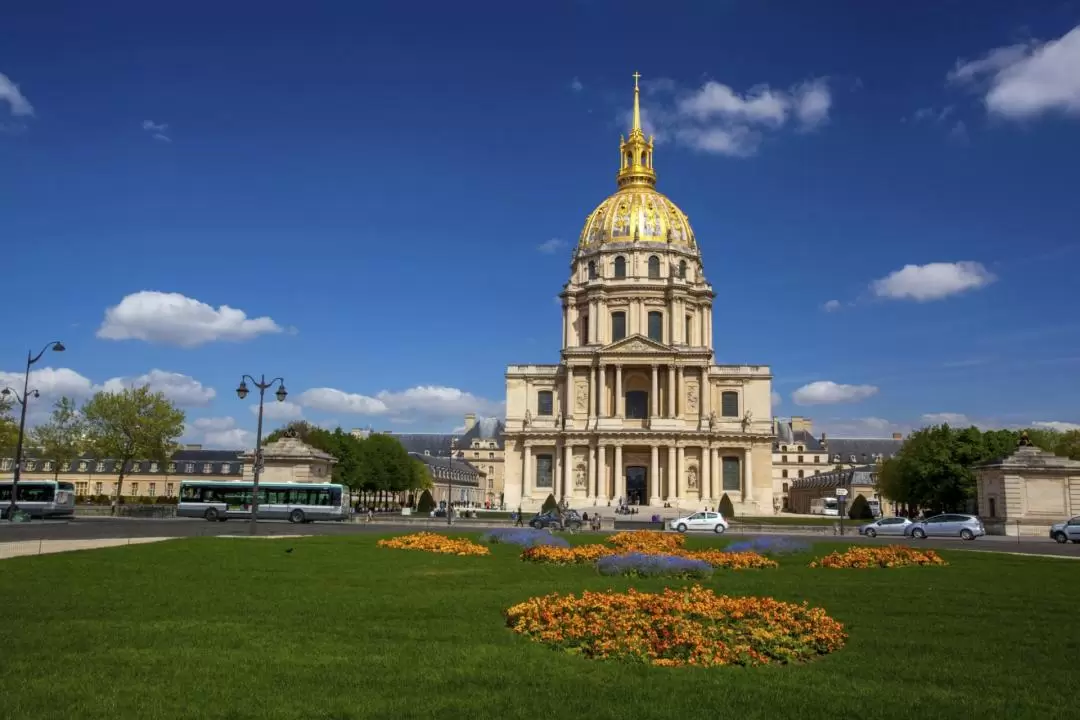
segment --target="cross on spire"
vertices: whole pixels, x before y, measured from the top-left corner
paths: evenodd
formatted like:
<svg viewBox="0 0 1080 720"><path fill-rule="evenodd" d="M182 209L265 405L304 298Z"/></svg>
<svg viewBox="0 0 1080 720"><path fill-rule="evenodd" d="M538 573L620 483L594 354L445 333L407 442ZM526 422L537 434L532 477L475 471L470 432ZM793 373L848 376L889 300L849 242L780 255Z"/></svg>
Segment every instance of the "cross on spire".
<svg viewBox="0 0 1080 720"><path fill-rule="evenodd" d="M632 75L635 80L635 89L638 89L638 81L640 77L640 73L636 72Z"/></svg>

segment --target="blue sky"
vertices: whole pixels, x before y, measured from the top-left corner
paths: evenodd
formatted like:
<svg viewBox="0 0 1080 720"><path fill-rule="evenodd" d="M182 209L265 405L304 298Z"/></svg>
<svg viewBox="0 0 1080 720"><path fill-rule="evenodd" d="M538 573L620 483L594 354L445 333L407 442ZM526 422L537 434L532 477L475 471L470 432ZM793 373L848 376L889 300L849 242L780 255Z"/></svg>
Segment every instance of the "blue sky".
<svg viewBox="0 0 1080 720"><path fill-rule="evenodd" d="M187 440L231 447L252 443L253 403L233 394L241 373L283 375L291 395L274 417L409 431L450 430L467 411L498 415L507 363L558 361L560 292L583 219L614 187L619 132L625 132L634 70L643 74L645 118L658 139L659 188L690 214L717 297L714 316L717 362L772 365L777 415L809 415L820 428L847 435L882 435L946 416L992 425L1079 423L1080 326L1074 293L1079 246L1075 170L1080 160L1080 3L937 2L884 7L877 3L713 2L657 14L655 3L550 3L543 12L519 12L514 3L463 3L442 9L386 3L191 3L165 8L135 2L26 4L8 11L0 28L0 231L7 268L0 381L11 383L26 349L60 338L69 351L43 359L34 381L48 399L147 379L185 406L191 424Z"/></svg>

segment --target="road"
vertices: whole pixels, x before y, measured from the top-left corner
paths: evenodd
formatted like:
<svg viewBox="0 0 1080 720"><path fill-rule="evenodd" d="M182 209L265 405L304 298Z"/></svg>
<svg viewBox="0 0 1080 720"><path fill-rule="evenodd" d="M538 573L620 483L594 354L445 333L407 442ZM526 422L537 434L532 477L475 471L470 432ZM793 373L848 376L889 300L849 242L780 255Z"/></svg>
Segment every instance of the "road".
<svg viewBox="0 0 1080 720"><path fill-rule="evenodd" d="M247 535L249 527L247 522L209 523L203 520L180 518L158 519L110 518L102 517L12 524L0 521L0 543L39 540L72 540L151 537L185 537ZM908 538L863 538L855 535L842 538L832 535L785 534L779 526L775 535L812 542L829 541L875 544L902 542L915 546L944 549L984 550L1028 554L1062 556L1080 558L1080 544L1058 544L1047 538L1025 538L1021 539L992 536L966 542L956 539L930 539L919 541ZM259 535L346 535L362 533L392 533L422 529L438 531L439 527L418 528L415 523L379 521L374 523L315 523L299 526L286 522L261 521L258 526ZM463 522L454 526L457 531L481 531L487 528L471 527ZM738 537L756 537L762 533L746 534L728 533Z"/></svg>

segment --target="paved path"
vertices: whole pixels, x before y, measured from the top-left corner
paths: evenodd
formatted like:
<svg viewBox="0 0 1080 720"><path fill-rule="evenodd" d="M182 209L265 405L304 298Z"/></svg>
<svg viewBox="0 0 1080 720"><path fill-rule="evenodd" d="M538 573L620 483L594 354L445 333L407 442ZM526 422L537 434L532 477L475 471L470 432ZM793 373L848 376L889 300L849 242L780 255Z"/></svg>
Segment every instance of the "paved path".
<svg viewBox="0 0 1080 720"><path fill-rule="evenodd" d="M38 521L16 524L0 522L0 544L17 542L37 545L37 541L64 540L109 540L124 545L131 539L214 536L247 536L249 527L246 521L214 523L193 519L78 518L65 521ZM794 537L807 542L834 541L854 543L883 544L901 542L918 547L994 551L1025 554L1063 556L1080 558L1080 544L1058 544L1047 538L1014 538L990 536L970 542L948 539L930 539L919 541L908 538L863 538L856 535L840 537L832 535L797 535L785 532L778 526L774 536ZM384 521L372 523L314 523L298 526L282 521L260 521L257 532L261 536L327 535L346 535L362 533L393 533L420 530L414 525ZM486 528L469 527L465 521L454 525L454 531L480 531ZM441 530L446 526L440 526L422 529ZM735 532L729 532L729 536L740 536ZM760 536L759 532L744 537Z"/></svg>

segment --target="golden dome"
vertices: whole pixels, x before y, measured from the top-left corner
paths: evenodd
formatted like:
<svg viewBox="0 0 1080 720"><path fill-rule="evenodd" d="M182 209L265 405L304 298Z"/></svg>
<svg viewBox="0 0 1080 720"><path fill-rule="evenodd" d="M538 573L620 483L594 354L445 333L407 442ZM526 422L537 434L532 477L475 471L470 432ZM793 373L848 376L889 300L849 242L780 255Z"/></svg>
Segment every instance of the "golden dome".
<svg viewBox="0 0 1080 720"><path fill-rule="evenodd" d="M620 168L617 175L618 191L606 199L588 216L579 239L579 248L595 247L602 243L650 241L696 248L696 242L687 216L667 197L655 189L656 176L653 164L653 138L646 139L641 128L638 80L640 74L634 73L635 83L632 127L628 137L620 141Z"/></svg>

